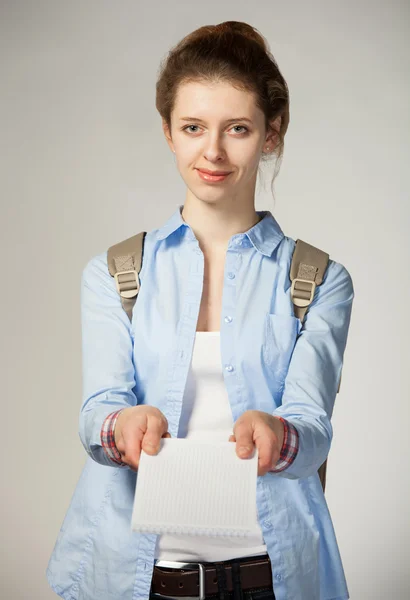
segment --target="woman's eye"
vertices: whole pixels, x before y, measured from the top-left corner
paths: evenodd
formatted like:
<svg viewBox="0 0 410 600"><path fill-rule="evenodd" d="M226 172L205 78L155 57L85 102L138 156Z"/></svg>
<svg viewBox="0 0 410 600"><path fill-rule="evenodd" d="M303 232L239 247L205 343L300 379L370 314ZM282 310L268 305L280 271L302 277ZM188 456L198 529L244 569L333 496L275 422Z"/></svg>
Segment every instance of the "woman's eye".
<svg viewBox="0 0 410 600"><path fill-rule="evenodd" d="M238 128L246 130L247 133L248 129L244 126L234 126L234 128ZM242 133L241 131L240 133Z"/></svg>
<svg viewBox="0 0 410 600"><path fill-rule="evenodd" d="M248 132L248 129L244 126L233 126L232 129L238 128L246 131L241 132L243 131L239 132L239 134L242 133ZM183 128L184 131L189 129L192 128L196 128L199 126L195 125L188 125ZM194 133L196 132L191 130L190 132Z"/></svg>

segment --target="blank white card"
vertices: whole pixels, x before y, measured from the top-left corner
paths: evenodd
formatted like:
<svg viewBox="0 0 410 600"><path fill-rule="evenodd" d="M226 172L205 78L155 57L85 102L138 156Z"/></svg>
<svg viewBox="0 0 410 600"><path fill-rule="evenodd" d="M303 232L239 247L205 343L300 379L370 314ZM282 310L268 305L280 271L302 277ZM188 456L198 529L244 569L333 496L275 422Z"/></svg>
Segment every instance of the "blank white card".
<svg viewBox="0 0 410 600"><path fill-rule="evenodd" d="M201 441L182 438L161 438L159 452L153 456L146 453L142 450L138 470L131 526L132 530L137 532L161 534L166 533L212 536L233 536L246 537L254 534L257 520L256 493L258 462L258 452L255 446L252 458L242 459L236 455L236 442Z"/></svg>

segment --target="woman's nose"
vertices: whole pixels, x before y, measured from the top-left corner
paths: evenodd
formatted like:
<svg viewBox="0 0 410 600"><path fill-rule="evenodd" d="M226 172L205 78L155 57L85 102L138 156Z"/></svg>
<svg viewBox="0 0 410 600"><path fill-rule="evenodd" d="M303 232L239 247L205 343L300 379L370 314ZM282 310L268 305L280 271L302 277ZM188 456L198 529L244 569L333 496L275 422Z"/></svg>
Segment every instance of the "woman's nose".
<svg viewBox="0 0 410 600"><path fill-rule="evenodd" d="M214 162L218 160L224 160L226 156L226 153L221 140L219 139L214 139L209 141L207 145L205 146L203 154L205 158L211 162Z"/></svg>

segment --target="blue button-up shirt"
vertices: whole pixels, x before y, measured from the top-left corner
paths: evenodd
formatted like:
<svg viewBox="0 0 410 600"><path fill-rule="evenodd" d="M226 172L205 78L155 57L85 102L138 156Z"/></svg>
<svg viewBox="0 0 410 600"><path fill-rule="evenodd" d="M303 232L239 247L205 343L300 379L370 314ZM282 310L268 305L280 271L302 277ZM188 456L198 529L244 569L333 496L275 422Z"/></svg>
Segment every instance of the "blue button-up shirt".
<svg viewBox="0 0 410 600"><path fill-rule="evenodd" d="M272 566L273 585L277 600L345 600L349 595L333 526L317 471L328 455L333 435L331 419L341 372L354 294L352 280L345 266L330 259L323 283L317 287L303 326L293 313L289 273L295 241L285 235L270 211L257 211L263 218L248 231L231 236L226 252L220 330L222 369L234 420L251 408L286 418L298 429L300 449L293 463L281 472L258 476L256 490L258 518ZM113 462L101 446L101 426L106 416L117 409L140 404L157 406L167 418L171 436L177 438L185 385L191 360L201 299L204 273L204 257L192 228L183 220L180 206L163 226L146 234L140 288L131 323L121 304L115 282L108 272L106 251L90 259L83 270L81 293L83 369L83 393L78 432L88 456L49 561L46 577L54 591L67 600L148 600L155 561L156 534L141 534L131 531L131 518L137 472Z"/></svg>

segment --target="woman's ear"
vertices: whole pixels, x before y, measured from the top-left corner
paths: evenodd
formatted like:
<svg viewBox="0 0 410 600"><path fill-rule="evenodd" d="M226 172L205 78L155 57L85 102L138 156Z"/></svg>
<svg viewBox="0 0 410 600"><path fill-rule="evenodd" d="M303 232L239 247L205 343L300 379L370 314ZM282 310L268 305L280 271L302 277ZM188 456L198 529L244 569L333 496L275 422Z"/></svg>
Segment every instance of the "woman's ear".
<svg viewBox="0 0 410 600"><path fill-rule="evenodd" d="M265 144L268 143L271 150L274 150L279 140L279 135L282 119L281 115L277 117L277 118L269 123L269 130L266 135Z"/></svg>
<svg viewBox="0 0 410 600"><path fill-rule="evenodd" d="M165 137L168 144L172 152L176 153L175 152L174 146L172 140L170 129L165 119L162 119L162 126Z"/></svg>

